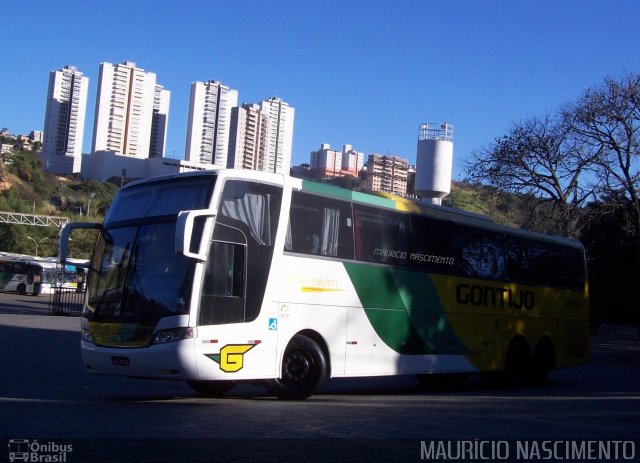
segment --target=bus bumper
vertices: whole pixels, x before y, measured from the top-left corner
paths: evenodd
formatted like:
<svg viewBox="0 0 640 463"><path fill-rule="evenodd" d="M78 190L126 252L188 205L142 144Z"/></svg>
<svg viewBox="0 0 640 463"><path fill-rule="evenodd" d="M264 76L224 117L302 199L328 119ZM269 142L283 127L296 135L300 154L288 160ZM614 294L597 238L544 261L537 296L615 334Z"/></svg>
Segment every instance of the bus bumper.
<svg viewBox="0 0 640 463"><path fill-rule="evenodd" d="M154 345L138 348L113 348L101 347L87 341L81 340L81 352L83 363L87 371L94 373L141 378L146 378L176 380L185 380L198 379L197 371L194 359L194 339L186 339L180 341Z"/></svg>

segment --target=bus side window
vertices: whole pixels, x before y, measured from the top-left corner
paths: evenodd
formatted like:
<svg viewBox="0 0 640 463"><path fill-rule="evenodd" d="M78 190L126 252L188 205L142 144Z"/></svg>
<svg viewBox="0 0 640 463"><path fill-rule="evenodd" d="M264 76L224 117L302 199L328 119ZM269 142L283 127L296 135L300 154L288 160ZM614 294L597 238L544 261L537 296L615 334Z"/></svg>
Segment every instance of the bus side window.
<svg viewBox="0 0 640 463"><path fill-rule="evenodd" d="M350 203L329 198L298 192L293 192L285 249L287 251L299 253L349 259L353 259L353 245L351 221L351 210Z"/></svg>
<svg viewBox="0 0 640 463"><path fill-rule="evenodd" d="M405 266L409 266L411 255L411 230L410 215L393 211L378 209L357 204L354 208L356 259L363 261Z"/></svg>
<svg viewBox="0 0 640 463"><path fill-rule="evenodd" d="M488 231L463 226L458 229L455 239L458 250L462 273L468 277L495 280L505 280L507 277L505 251L503 247L504 236Z"/></svg>

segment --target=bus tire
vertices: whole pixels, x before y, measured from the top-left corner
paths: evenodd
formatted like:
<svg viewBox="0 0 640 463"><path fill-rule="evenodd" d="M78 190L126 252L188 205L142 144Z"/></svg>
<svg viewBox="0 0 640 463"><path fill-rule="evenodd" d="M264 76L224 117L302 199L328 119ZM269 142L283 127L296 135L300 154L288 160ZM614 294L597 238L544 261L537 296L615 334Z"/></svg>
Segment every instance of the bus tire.
<svg viewBox="0 0 640 463"><path fill-rule="evenodd" d="M545 383L547 378L548 372L555 367L555 349L553 343L549 337L543 337L536 344L532 361L532 383L536 385L541 385Z"/></svg>
<svg viewBox="0 0 640 463"><path fill-rule="evenodd" d="M20 283L17 287L16 292L21 295L26 295L26 286L24 283Z"/></svg>
<svg viewBox="0 0 640 463"><path fill-rule="evenodd" d="M530 384L532 375L533 363L530 349L528 344L524 338L517 337L512 340L507 350L505 361L505 380L508 385L514 387L521 387Z"/></svg>
<svg viewBox="0 0 640 463"><path fill-rule="evenodd" d="M196 392L206 397L220 397L232 389L236 385L235 381L225 380L201 380L195 381L187 381L187 384Z"/></svg>
<svg viewBox="0 0 640 463"><path fill-rule="evenodd" d="M314 394L326 379L328 368L326 357L321 347L309 337L301 335L295 335L290 342L285 351L283 356L281 377L265 381L266 386L270 393L282 400L302 400Z"/></svg>

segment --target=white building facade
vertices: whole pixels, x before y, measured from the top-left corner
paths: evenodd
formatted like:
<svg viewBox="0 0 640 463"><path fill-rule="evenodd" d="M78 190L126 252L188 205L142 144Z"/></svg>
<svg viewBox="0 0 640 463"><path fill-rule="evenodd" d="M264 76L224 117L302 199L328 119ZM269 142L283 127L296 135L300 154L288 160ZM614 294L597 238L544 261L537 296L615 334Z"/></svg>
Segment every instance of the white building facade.
<svg viewBox="0 0 640 463"><path fill-rule="evenodd" d="M263 100L260 104L261 111L269 116L270 121L268 147L266 151L266 164L264 170L270 172L280 173L288 175L290 170L291 164L293 133L295 109L287 103L276 97L272 97L266 100Z"/></svg>
<svg viewBox="0 0 640 463"><path fill-rule="evenodd" d="M211 80L206 82L193 82L191 87L185 156L185 160L192 162L197 162L227 167L230 135L231 113L232 108L237 106L238 92L224 85L220 81Z"/></svg>
<svg viewBox="0 0 640 463"><path fill-rule="evenodd" d="M89 79L73 66L64 66L62 69L50 72L45 117L43 147L43 162L47 171L60 174L68 174L80 172L82 159L82 149Z"/></svg>
<svg viewBox="0 0 640 463"><path fill-rule="evenodd" d="M100 151L111 151L123 155L139 158L145 158L149 157L156 88L156 74L136 67L135 63L126 61L120 64L102 63L100 67L94 126L92 153Z"/></svg>

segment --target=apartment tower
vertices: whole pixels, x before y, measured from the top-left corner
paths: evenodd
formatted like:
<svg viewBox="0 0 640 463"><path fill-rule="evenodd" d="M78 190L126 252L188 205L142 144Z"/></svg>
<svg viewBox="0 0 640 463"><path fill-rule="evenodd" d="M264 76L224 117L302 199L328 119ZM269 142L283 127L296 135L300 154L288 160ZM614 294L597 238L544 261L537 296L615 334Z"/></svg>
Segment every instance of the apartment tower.
<svg viewBox="0 0 640 463"><path fill-rule="evenodd" d="M293 131L295 113L295 109L279 98L272 97L266 100L263 100L260 104L261 111L269 116L270 121L269 132L268 147L266 153L266 162L265 171L278 173L289 174L291 163Z"/></svg>
<svg viewBox="0 0 640 463"><path fill-rule="evenodd" d="M85 120L89 79L73 66L64 66L61 70L50 71L45 115L43 148L43 157L46 170L57 174L67 174L80 172L81 168L83 135Z"/></svg>
<svg viewBox="0 0 640 463"><path fill-rule="evenodd" d="M230 132L229 155L227 166L233 168L256 170L263 171L267 170L267 151L269 146L270 126L270 117L262 111L259 104L245 104L240 107L232 107Z"/></svg>
<svg viewBox="0 0 640 463"><path fill-rule="evenodd" d="M395 194L401 196L406 196L407 189L408 167L408 162L406 159L390 155L370 154L368 158L367 169L367 190L372 191L380 191Z"/></svg>
<svg viewBox="0 0 640 463"><path fill-rule="evenodd" d="M167 131L169 107L170 103L170 92L160 85L155 85L154 98L149 154L149 158L159 158L165 156L166 137Z"/></svg>
<svg viewBox="0 0 640 463"><path fill-rule="evenodd" d="M348 176L357 177L364 166L364 153L353 150L352 146L348 144L343 145L342 152L331 148L329 144L321 144L320 150L311 152L310 159L310 169L314 175L320 178L326 178Z"/></svg>
<svg viewBox="0 0 640 463"><path fill-rule="evenodd" d="M118 154L141 158L149 158L156 91L156 74L136 67L135 63L128 61L119 64L101 63L100 70L95 115L92 152L103 151L112 151Z"/></svg>
<svg viewBox="0 0 640 463"><path fill-rule="evenodd" d="M185 160L227 167L230 135L231 113L232 108L237 106L238 92L224 85L220 81L211 80L206 82L193 82L191 87L185 156Z"/></svg>

